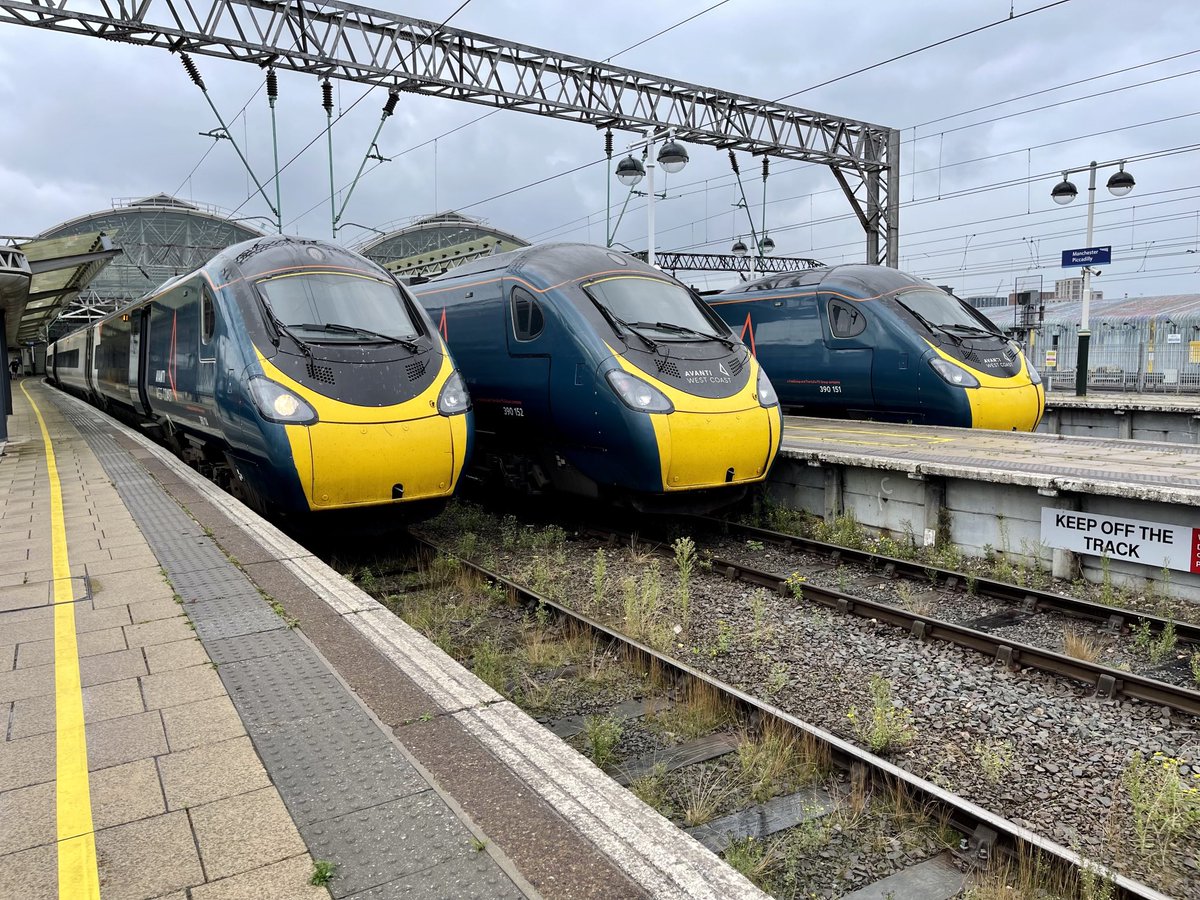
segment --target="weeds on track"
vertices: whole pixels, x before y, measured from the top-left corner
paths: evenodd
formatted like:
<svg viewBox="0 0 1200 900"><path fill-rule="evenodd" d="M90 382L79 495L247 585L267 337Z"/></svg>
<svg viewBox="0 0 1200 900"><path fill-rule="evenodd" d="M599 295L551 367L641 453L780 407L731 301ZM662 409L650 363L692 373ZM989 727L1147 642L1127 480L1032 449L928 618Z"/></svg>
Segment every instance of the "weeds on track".
<svg viewBox="0 0 1200 900"><path fill-rule="evenodd" d="M891 684L889 680L878 674L871 674L869 688L872 701L871 709L861 713L857 707L851 707L847 715L855 734L875 752L882 753L908 746L916 738L916 732L911 723L911 709L897 707L893 702Z"/></svg>
<svg viewBox="0 0 1200 900"><path fill-rule="evenodd" d="M1069 625L1064 628L1063 635L1063 651L1065 655L1078 659L1090 662L1097 661L1101 656L1102 647L1096 638L1077 629L1073 625Z"/></svg>

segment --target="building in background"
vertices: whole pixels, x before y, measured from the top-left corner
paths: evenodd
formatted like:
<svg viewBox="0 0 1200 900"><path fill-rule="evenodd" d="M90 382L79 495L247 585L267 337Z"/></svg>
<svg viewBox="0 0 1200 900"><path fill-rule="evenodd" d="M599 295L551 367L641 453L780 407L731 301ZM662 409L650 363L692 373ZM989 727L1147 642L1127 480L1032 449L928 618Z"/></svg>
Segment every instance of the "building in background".
<svg viewBox="0 0 1200 900"><path fill-rule="evenodd" d="M231 218L215 207L185 202L164 193L144 198L115 200L111 208L75 218L44 231L38 239L55 238L93 232L103 232L121 252L50 328L49 338L70 330L87 320L104 314L125 302L138 298L170 278L195 270L224 248L264 234L248 221Z"/></svg>
<svg viewBox="0 0 1200 900"><path fill-rule="evenodd" d="M1055 280L1055 290L1049 299L1056 300L1067 300L1082 301L1083 292L1083 280L1081 276ZM1093 301L1103 299L1103 292L1093 289L1091 296Z"/></svg>
<svg viewBox="0 0 1200 900"><path fill-rule="evenodd" d="M397 228L375 236L355 246L355 250L389 269L399 277L433 277L469 260L526 246L530 243L516 235L493 228L481 220L474 219L453 211L449 211L413 220Z"/></svg>
<svg viewBox="0 0 1200 900"><path fill-rule="evenodd" d="M1089 361L1089 385L1094 388L1133 391L1200 392L1200 293L1152 297L1092 299L1088 315L1091 334ZM983 311L997 326L1026 346L1031 361L1043 375L1050 389L1074 389L1078 331L1082 310L1082 301L1063 300L1044 304L1039 327L1026 327L1020 306L989 307Z"/></svg>

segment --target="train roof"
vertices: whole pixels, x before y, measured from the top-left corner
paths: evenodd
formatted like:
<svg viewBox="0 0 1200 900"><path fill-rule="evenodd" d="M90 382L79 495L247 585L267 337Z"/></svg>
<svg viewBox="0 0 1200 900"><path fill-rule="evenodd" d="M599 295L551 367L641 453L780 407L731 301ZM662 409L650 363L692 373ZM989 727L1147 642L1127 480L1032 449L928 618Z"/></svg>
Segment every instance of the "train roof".
<svg viewBox="0 0 1200 900"><path fill-rule="evenodd" d="M242 276L253 279L279 269L299 265L325 265L355 268L371 272L382 279L389 279L388 274L375 263L356 253L330 241L275 234L248 240L225 249L211 260L207 267L220 271L232 263L240 270Z"/></svg>
<svg viewBox="0 0 1200 900"><path fill-rule="evenodd" d="M589 244L553 242L525 247L468 262L432 279L431 283L491 272L506 271L512 274L535 272L539 278L548 279L551 284L580 278L580 272L595 272L626 268L632 273L669 278L666 274L626 253Z"/></svg>
<svg viewBox="0 0 1200 900"><path fill-rule="evenodd" d="M722 297L766 291L785 290L802 288L844 291L852 295L872 297L903 288L929 284L923 280L890 267L861 264L846 264L807 269L795 272L769 275L734 287L721 292L717 297Z"/></svg>

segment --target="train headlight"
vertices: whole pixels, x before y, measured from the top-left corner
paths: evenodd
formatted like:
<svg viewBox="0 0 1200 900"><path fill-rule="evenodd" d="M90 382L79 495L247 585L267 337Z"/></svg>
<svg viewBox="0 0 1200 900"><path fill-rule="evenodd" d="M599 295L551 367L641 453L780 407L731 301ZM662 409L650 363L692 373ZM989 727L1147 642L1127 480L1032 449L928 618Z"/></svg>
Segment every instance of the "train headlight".
<svg viewBox="0 0 1200 900"><path fill-rule="evenodd" d="M264 419L277 423L310 425L315 423L318 418L314 409L304 400L291 391L263 376L252 376L249 381L250 392L258 410Z"/></svg>
<svg viewBox="0 0 1200 900"><path fill-rule="evenodd" d="M779 400L775 390L764 370L760 368L758 374L756 393L757 398L761 406L766 407L770 407L778 405Z"/></svg>
<svg viewBox="0 0 1200 900"><path fill-rule="evenodd" d="M614 370L607 373L607 380L622 402L634 410L650 413L669 413L674 411L674 406L668 397L654 386L622 370Z"/></svg>
<svg viewBox="0 0 1200 900"><path fill-rule="evenodd" d="M933 358L929 361L931 366L943 380L952 385L964 388L977 388L981 385L977 378L964 368L941 358Z"/></svg>
<svg viewBox="0 0 1200 900"><path fill-rule="evenodd" d="M437 403L438 412L444 416L450 416L465 413L471 408L470 397L459 371L453 371L444 384L440 392Z"/></svg>
<svg viewBox="0 0 1200 900"><path fill-rule="evenodd" d="M1026 365L1031 383L1034 385L1038 385L1042 383L1042 379L1040 374L1033 365L1026 360Z"/></svg>

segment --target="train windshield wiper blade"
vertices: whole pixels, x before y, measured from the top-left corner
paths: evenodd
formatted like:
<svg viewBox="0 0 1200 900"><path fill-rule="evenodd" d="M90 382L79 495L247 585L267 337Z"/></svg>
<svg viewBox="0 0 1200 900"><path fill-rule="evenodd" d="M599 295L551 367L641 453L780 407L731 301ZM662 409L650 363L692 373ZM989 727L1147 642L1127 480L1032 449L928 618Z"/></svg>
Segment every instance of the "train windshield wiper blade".
<svg viewBox="0 0 1200 900"><path fill-rule="evenodd" d="M639 330L636 326L620 318L605 305L592 298L594 303L615 331L626 330L640 339L653 351L657 351L658 343Z"/></svg>
<svg viewBox="0 0 1200 900"><path fill-rule="evenodd" d="M995 331L977 326L954 323L943 326L948 329L955 329L973 334L983 335L991 337L1003 338L1003 335Z"/></svg>
<svg viewBox="0 0 1200 900"><path fill-rule="evenodd" d="M924 326L930 332L938 331L944 334L948 337L956 344L962 344L962 339L944 327L933 323L914 309L906 304L898 298L894 298L896 303L906 310Z"/></svg>
<svg viewBox="0 0 1200 900"><path fill-rule="evenodd" d="M379 341L400 344L412 352L416 352L419 348L415 342L409 339L385 334L361 327L346 325L339 323L305 323L296 326L303 329L313 331L323 331L335 333L361 335Z"/></svg>
<svg viewBox="0 0 1200 900"><path fill-rule="evenodd" d="M670 332L680 334L694 335L704 340L714 340L724 343L732 349L734 345L732 339L713 333L701 331L696 329L667 322L639 322L631 323L636 326L651 327Z"/></svg>
<svg viewBox="0 0 1200 900"><path fill-rule="evenodd" d="M262 306L267 315L268 320L276 332L276 337L274 341L275 346L279 347L279 335L287 335L301 350L306 356L311 357L312 351L310 345L295 334L290 327L280 320L265 297L260 292L259 296Z"/></svg>

